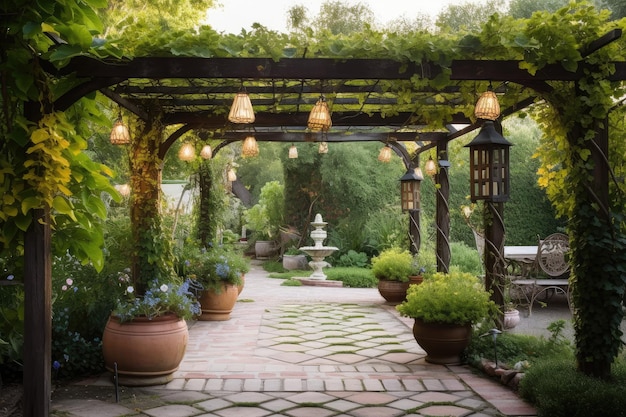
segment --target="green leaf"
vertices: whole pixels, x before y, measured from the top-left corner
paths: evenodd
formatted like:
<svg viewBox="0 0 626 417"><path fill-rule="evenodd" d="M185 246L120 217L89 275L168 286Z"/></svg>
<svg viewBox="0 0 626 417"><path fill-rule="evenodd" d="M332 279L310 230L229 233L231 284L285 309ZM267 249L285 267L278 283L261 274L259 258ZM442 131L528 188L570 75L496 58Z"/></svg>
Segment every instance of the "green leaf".
<svg viewBox="0 0 626 417"><path fill-rule="evenodd" d="M107 212L106 207L101 199L91 195L86 198L88 199L83 201L87 210L94 215L98 216L102 219L106 219Z"/></svg>
<svg viewBox="0 0 626 417"><path fill-rule="evenodd" d="M578 68L578 62L565 59L560 61L564 69L571 72L576 72Z"/></svg>
<svg viewBox="0 0 626 417"><path fill-rule="evenodd" d="M31 209L38 208L42 206L41 200L39 198L35 197L28 197L23 200L22 201L21 209L23 214L27 214Z"/></svg>
<svg viewBox="0 0 626 417"><path fill-rule="evenodd" d="M74 209L71 203L67 199L60 195L58 195L53 198L52 208L59 213L67 215L75 221L77 220L74 213Z"/></svg>
<svg viewBox="0 0 626 417"><path fill-rule="evenodd" d="M32 222L32 217L29 215L19 215L19 214L13 218L14 221L16 226L21 230L25 232L27 231L29 227Z"/></svg>
<svg viewBox="0 0 626 417"><path fill-rule="evenodd" d="M50 53L49 57L50 61L54 62L57 61L61 61L72 58L72 57L79 56L83 53L83 49L79 46L73 45L75 46L69 45L61 45L56 48Z"/></svg>
<svg viewBox="0 0 626 417"><path fill-rule="evenodd" d="M41 33L42 29L41 25L35 22L28 22L22 27L22 32L25 38L32 38Z"/></svg>

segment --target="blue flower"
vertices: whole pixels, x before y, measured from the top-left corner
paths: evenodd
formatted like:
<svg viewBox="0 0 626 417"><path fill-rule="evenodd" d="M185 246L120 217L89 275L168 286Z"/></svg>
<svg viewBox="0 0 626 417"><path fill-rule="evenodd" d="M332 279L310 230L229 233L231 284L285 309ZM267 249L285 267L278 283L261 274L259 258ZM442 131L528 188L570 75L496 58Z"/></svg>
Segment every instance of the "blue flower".
<svg viewBox="0 0 626 417"><path fill-rule="evenodd" d="M219 278L224 279L228 278L229 272L230 274L230 268L227 264L223 263L220 263L216 265L216 273Z"/></svg>
<svg viewBox="0 0 626 417"><path fill-rule="evenodd" d="M61 365L58 361L55 360L52 365L53 369L57 370L60 369Z"/></svg>

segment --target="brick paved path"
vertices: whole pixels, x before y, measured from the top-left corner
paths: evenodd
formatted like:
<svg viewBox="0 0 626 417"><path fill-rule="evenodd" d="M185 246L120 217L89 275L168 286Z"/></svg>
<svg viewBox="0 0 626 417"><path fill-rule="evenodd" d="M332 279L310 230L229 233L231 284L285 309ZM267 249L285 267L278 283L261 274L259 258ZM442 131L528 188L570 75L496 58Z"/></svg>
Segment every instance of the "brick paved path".
<svg viewBox="0 0 626 417"><path fill-rule="evenodd" d="M463 366L446 367L425 362L425 354L415 341L411 332L412 320L399 317L393 306L386 304L376 289L358 289L303 286L299 287L281 286L282 280L269 278L257 264L246 276L246 285L228 322L196 322L191 325L189 345L180 367L168 385L150 388L166 405L140 410L105 401L87 401L69 400L53 403L53 409L70 416L111 417L130 415L180 417L190 416L255 417L282 415L295 417L366 416L378 417L410 415L424 416L534 416L536 411L509 390ZM92 384L111 384L107 375Z"/></svg>

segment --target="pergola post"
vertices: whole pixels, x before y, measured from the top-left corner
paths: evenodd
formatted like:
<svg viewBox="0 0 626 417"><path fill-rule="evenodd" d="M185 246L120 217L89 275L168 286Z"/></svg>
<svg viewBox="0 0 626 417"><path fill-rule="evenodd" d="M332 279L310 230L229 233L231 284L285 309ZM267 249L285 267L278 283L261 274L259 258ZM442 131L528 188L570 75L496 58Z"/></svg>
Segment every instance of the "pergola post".
<svg viewBox="0 0 626 417"><path fill-rule="evenodd" d="M31 210L32 221L24 235L24 333L23 358L24 362L23 371L23 417L45 417L49 415L51 396L51 360L52 306L51 296L52 292L51 231L49 206ZM40 107L39 103L27 102L24 108L25 116L32 121L38 121L41 117Z"/></svg>
<svg viewBox="0 0 626 417"><path fill-rule="evenodd" d="M472 202L484 201L484 209L485 247L484 252L485 274L485 284L486 290L491 292L491 298L499 307L504 305L503 289L504 285L503 249L505 233L503 216L504 202L509 200L510 182L509 149L511 145L501 134L501 126L490 120L485 120L480 132L467 146L470 150L470 194Z"/></svg>
<svg viewBox="0 0 626 417"><path fill-rule="evenodd" d="M450 190L449 178L448 143L447 139L437 142L437 162L439 166L435 178L438 185L436 188L436 247L437 271L447 273L449 272L449 268L451 256L449 239L450 229L449 198Z"/></svg>
<svg viewBox="0 0 626 417"><path fill-rule="evenodd" d="M51 392L51 260L50 252L51 234L49 208L34 209L32 222L25 234L24 243L24 290L25 294L24 321L23 411L24 417L43 417L49 415Z"/></svg>

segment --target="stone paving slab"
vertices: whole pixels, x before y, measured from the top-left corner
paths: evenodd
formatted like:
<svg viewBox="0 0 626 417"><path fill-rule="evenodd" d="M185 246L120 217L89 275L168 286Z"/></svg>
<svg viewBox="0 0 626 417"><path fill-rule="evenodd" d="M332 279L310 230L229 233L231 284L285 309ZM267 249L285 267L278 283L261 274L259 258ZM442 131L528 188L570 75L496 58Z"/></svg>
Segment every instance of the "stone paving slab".
<svg viewBox="0 0 626 417"><path fill-rule="evenodd" d="M194 322L190 326L188 347L182 363L169 384L151 388L149 395L157 395L162 404L144 410L133 404L113 404L100 401L53 401L52 409L64 416L114 417L123 416L184 417L188 416L257 417L280 415L297 417L352 416L468 416L472 417L535 416L535 410L506 388L487 378L473 374L469 368L461 366L448 367L426 363L424 353L412 336L412 321L398 315L393 305L387 304L375 289L363 289L316 287L280 287L281 280L271 279L257 265L246 275L245 302L237 304L228 322ZM92 384L107 384L102 379L93 380Z"/></svg>

